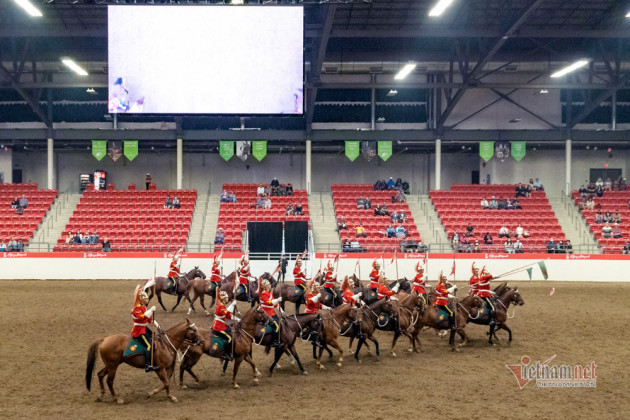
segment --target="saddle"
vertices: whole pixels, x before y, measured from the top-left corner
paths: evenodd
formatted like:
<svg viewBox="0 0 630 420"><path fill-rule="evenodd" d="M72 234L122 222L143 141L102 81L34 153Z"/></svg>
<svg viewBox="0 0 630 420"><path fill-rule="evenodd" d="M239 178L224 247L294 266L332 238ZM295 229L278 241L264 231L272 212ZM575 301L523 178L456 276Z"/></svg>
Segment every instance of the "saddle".
<svg viewBox="0 0 630 420"><path fill-rule="evenodd" d="M291 292L291 296L293 296L297 298L300 297L304 300L305 289L301 288L303 287L293 286Z"/></svg>
<svg viewBox="0 0 630 420"><path fill-rule="evenodd" d="M250 299L249 292L249 288L242 284L239 284L236 289L235 294L235 299L241 301L249 301Z"/></svg>
<svg viewBox="0 0 630 420"><path fill-rule="evenodd" d="M146 346L144 342L141 337L132 337L128 345L123 354L123 358L131 357L133 356L140 355L144 356L146 351Z"/></svg>
<svg viewBox="0 0 630 420"><path fill-rule="evenodd" d="M450 315L449 313L441 308L438 308L437 318L438 322L449 319Z"/></svg>
<svg viewBox="0 0 630 420"><path fill-rule="evenodd" d="M230 344L224 337L215 335L214 333L211 334L210 351L210 355L215 356L219 354L231 354L231 347L227 346Z"/></svg>
<svg viewBox="0 0 630 420"><path fill-rule="evenodd" d="M217 283L210 281L208 285L206 293L210 295L214 295L217 287L218 283Z"/></svg>
<svg viewBox="0 0 630 420"><path fill-rule="evenodd" d="M479 309L479 313L480 315L489 314L491 311L489 306L487 302L484 300L483 306L480 308ZM495 313L496 311L497 306L496 304L496 300L491 298L493 305L494 303Z"/></svg>
<svg viewBox="0 0 630 420"><path fill-rule="evenodd" d="M369 304L370 304L378 300L378 293L372 289L369 289L368 295L367 295L366 299L366 303Z"/></svg>
<svg viewBox="0 0 630 420"><path fill-rule="evenodd" d="M336 294L336 296L332 293L326 288L322 288L322 298L323 298L321 303L326 306L333 307L337 306L337 304L340 299L340 294L337 288L334 289Z"/></svg>
<svg viewBox="0 0 630 420"><path fill-rule="evenodd" d="M178 280L174 280L171 278L167 278L164 287L164 292L169 294L174 293L176 293L178 284Z"/></svg>

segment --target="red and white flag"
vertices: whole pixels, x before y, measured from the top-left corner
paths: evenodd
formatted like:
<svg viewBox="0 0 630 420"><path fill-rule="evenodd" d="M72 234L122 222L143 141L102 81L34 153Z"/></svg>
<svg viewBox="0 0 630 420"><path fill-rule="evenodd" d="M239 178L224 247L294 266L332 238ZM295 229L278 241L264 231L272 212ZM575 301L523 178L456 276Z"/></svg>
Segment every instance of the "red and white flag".
<svg viewBox="0 0 630 420"><path fill-rule="evenodd" d="M455 260L453 260L453 264L452 269L450 275L454 276L456 271L456 264Z"/></svg>

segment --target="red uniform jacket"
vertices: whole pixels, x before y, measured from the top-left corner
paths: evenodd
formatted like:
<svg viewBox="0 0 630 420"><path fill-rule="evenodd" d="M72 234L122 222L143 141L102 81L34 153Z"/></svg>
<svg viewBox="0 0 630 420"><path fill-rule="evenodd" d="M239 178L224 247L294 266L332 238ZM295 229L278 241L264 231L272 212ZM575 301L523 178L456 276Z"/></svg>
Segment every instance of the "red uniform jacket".
<svg viewBox="0 0 630 420"><path fill-rule="evenodd" d="M414 277L413 284L413 291L417 292L419 294L424 294L426 293L425 289L426 285L426 278L423 274L419 273Z"/></svg>
<svg viewBox="0 0 630 420"><path fill-rule="evenodd" d="M381 276L379 271L378 271L374 269L370 274L370 288L373 289L378 289L380 285L379 282Z"/></svg>
<svg viewBox="0 0 630 420"><path fill-rule="evenodd" d="M326 271L325 274L325 282L323 286L325 288L334 288L334 282L333 275L333 271Z"/></svg>
<svg viewBox="0 0 630 420"><path fill-rule="evenodd" d="M354 299L353 298L354 294L352 290L348 288L346 288L343 294L343 303L354 303Z"/></svg>
<svg viewBox="0 0 630 420"><path fill-rule="evenodd" d="M242 284L247 285L249 281L250 271L249 265L242 267L239 270L239 284Z"/></svg>
<svg viewBox="0 0 630 420"><path fill-rule="evenodd" d="M476 295L477 295L478 289L479 277L474 275L470 278L470 283L469 281L470 287L469 294Z"/></svg>
<svg viewBox="0 0 630 420"><path fill-rule="evenodd" d="M294 267L293 273L294 279L294 286L298 286L302 285L306 283L306 277L299 267Z"/></svg>
<svg viewBox="0 0 630 420"><path fill-rule="evenodd" d="M263 291L260 296L260 304L263 309L267 314L271 316L275 316L276 314L274 308L277 307L277 304L274 305L272 302L273 296L271 292L272 291Z"/></svg>
<svg viewBox="0 0 630 420"><path fill-rule="evenodd" d="M176 278L180 276L180 270L178 266L178 262L177 262L174 260L173 260L170 265L168 276L169 277L174 277Z"/></svg>
<svg viewBox="0 0 630 420"><path fill-rule="evenodd" d="M379 285L378 290L378 299L387 298L388 298L394 295L395 293L386 286L384 285Z"/></svg>
<svg viewBox="0 0 630 420"><path fill-rule="evenodd" d="M483 298L487 297L491 297L492 295L490 291L490 279L492 279L492 275L485 275L480 277L479 276L479 280L477 290L477 296Z"/></svg>
<svg viewBox="0 0 630 420"><path fill-rule="evenodd" d="M147 310L146 306L142 305L137 305L132 311L132 318L134 326L131 331L131 337L138 337L146 333L146 325L151 324L153 320L145 315L145 313Z"/></svg>
<svg viewBox="0 0 630 420"><path fill-rule="evenodd" d="M213 264L212 269L212 274L210 280L211 282L215 282L220 283L221 281L219 265L217 264Z"/></svg>
<svg viewBox="0 0 630 420"><path fill-rule="evenodd" d="M306 308L305 313L316 314L322 306L322 305L319 301L315 302L312 300L317 294L312 292L307 295L306 300Z"/></svg>
<svg viewBox="0 0 630 420"><path fill-rule="evenodd" d="M448 305L448 291L443 283L438 283L437 287L436 288L436 297L434 303L436 305L444 305L444 306Z"/></svg>
<svg viewBox="0 0 630 420"><path fill-rule="evenodd" d="M212 329L219 332L227 330L227 326L225 321L232 318L232 314L227 310L226 306L222 303L217 303L215 313L215 317L212 325Z"/></svg>

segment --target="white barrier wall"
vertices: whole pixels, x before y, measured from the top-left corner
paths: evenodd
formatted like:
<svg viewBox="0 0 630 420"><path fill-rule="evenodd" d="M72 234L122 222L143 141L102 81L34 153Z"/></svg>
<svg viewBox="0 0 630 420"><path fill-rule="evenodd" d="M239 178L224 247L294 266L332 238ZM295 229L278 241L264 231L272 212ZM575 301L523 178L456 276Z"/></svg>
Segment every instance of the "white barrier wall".
<svg viewBox="0 0 630 420"><path fill-rule="evenodd" d="M537 262L544 261L550 281L621 282L630 281L630 255L560 255L538 254L523 255L493 254L430 254L426 264L426 273L430 282L435 282L441 270L451 280L467 282L471 275L471 266L474 261L479 267L485 266L494 276L532 263L532 280L544 280ZM158 276L166 276L172 254L156 253L4 253L0 259L0 280L32 279L50 280L63 279L147 279L153 276L154 268ZM360 254L341 254L338 265L338 279L342 279L344 275L355 273L363 280L368 280L372 262L377 258L387 277L392 279L406 277L411 280L415 275L415 266L418 261L424 261L425 254L402 254L392 262L393 255ZM213 254L184 254L181 267L183 273L197 266L209 276ZM334 260L336 254L316 254L315 258L305 263L307 275L312 276L330 260ZM258 276L266 271L273 272L277 265L277 261L251 261L252 275ZM240 254L228 254L223 260L224 275L236 269ZM524 271L504 278L510 281L522 281L529 280L528 274ZM292 281L293 262L288 265L286 280ZM455 264L455 275L450 274Z"/></svg>

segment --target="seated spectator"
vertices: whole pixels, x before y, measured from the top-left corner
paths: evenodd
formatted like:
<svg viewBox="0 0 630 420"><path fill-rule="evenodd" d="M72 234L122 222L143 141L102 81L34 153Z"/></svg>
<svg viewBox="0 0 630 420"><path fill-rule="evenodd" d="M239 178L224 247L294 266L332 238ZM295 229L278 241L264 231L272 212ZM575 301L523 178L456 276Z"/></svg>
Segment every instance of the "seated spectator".
<svg viewBox="0 0 630 420"><path fill-rule="evenodd" d="M17 196L16 196L12 202L11 203L11 207L13 208L17 208L19 205L19 200Z"/></svg>
<svg viewBox="0 0 630 420"><path fill-rule="evenodd" d="M361 222L360 225L355 227L356 233L356 237L362 237L367 238L367 234L365 229L362 224Z"/></svg>
<svg viewBox="0 0 630 420"><path fill-rule="evenodd" d="M557 249L557 245L551 237L546 246L547 250L547 253L556 253Z"/></svg>
<svg viewBox="0 0 630 420"><path fill-rule="evenodd" d="M498 209L498 203L495 198L495 196L492 196L490 201L489 204L489 209Z"/></svg>
<svg viewBox="0 0 630 420"><path fill-rule="evenodd" d="M403 179L402 185L402 189L405 194L410 194L410 186L408 182L404 180Z"/></svg>
<svg viewBox="0 0 630 420"><path fill-rule="evenodd" d="M264 201L262 195L260 197L259 195L256 201L256 209L262 209L264 204Z"/></svg>
<svg viewBox="0 0 630 420"><path fill-rule="evenodd" d="M377 191L381 190L380 181L381 180L377 180L374 184L373 186L373 190L376 191Z"/></svg>
<svg viewBox="0 0 630 420"><path fill-rule="evenodd" d="M513 199L511 203L512 205L512 209L517 210L522 210L522 206L521 206L519 201L515 196L514 201Z"/></svg>
<svg viewBox="0 0 630 420"><path fill-rule="evenodd" d="M531 183L526 185L525 186L526 197L531 197L531 196L533 189L534 189L532 184Z"/></svg>
<svg viewBox="0 0 630 420"><path fill-rule="evenodd" d="M581 185L578 191L581 197L586 197L588 192L588 191L584 185Z"/></svg>
<svg viewBox="0 0 630 420"><path fill-rule="evenodd" d="M459 245L460 241L460 236L458 232L456 231L455 230L452 236L451 241L454 246Z"/></svg>
<svg viewBox="0 0 630 420"><path fill-rule="evenodd" d="M230 202L230 200L228 192L225 190L222 191L220 198L220 202Z"/></svg>
<svg viewBox="0 0 630 420"><path fill-rule="evenodd" d="M350 242L348 238L345 238L342 244L342 252L350 252Z"/></svg>
<svg viewBox="0 0 630 420"><path fill-rule="evenodd" d="M621 228L620 228L618 223L614 223L614 225L612 229L612 237L616 239L621 238L622 238L622 233Z"/></svg>
<svg viewBox="0 0 630 420"><path fill-rule="evenodd" d="M597 210L597 211L594 217L594 221L597 223L603 223L604 221L604 217L602 212L600 211L602 210Z"/></svg>
<svg viewBox="0 0 630 420"><path fill-rule="evenodd" d="M565 252L568 254L573 254L573 248L570 240L567 239L565 243Z"/></svg>
<svg viewBox="0 0 630 420"><path fill-rule="evenodd" d="M603 221L606 223L610 223L613 222L613 218L611 213L608 210L603 217Z"/></svg>
<svg viewBox="0 0 630 420"><path fill-rule="evenodd" d="M16 239L15 241L15 237L11 236L10 240L7 245L7 251L9 252L13 252L17 251L17 247L18 245Z"/></svg>
<svg viewBox="0 0 630 420"><path fill-rule="evenodd" d="M487 209L489 208L489 204L485 197L483 197L480 203L482 209Z"/></svg>
<svg viewBox="0 0 630 420"><path fill-rule="evenodd" d="M505 252L508 253L515 253L515 251L514 246L511 240L511 239L508 238L504 245Z"/></svg>
<svg viewBox="0 0 630 420"><path fill-rule="evenodd" d="M533 184L533 189L537 191L543 191L544 189L543 185L542 184L539 179L540 178L536 178Z"/></svg>
<svg viewBox="0 0 630 420"><path fill-rule="evenodd" d="M337 226L338 231L342 230L346 230L348 229L345 217L342 217L338 219Z"/></svg>
<svg viewBox="0 0 630 420"><path fill-rule="evenodd" d="M516 237L520 239L521 238L523 238L524 231L523 227L522 227L520 222L519 221L518 225L515 230Z"/></svg>
<svg viewBox="0 0 630 420"><path fill-rule="evenodd" d="M385 234L386 232L387 237L390 238L396 237L396 231L392 225L390 223L387 228Z"/></svg>
<svg viewBox="0 0 630 420"><path fill-rule="evenodd" d="M5 252L7 248L7 246L5 242L3 241L5 240L1 240L0 243L0 252Z"/></svg>
<svg viewBox="0 0 630 420"><path fill-rule="evenodd" d="M408 240L402 240L400 243L400 251L404 253L413 252L419 252L420 245L415 241L410 239ZM427 245L422 244L423 249Z"/></svg>
<svg viewBox="0 0 630 420"><path fill-rule="evenodd" d="M566 246L563 240L561 240L558 242L556 254L557 253L559 254L563 254L566 253Z"/></svg>
<svg viewBox="0 0 630 420"><path fill-rule="evenodd" d="M390 221L393 223L397 223L399 218L399 215L397 211L395 210L391 213L390 217Z"/></svg>
<svg viewBox="0 0 630 420"><path fill-rule="evenodd" d="M90 236L89 230L86 230L86 231L85 235L82 235L81 242L83 244L88 244L89 242L89 234Z"/></svg>
<svg viewBox="0 0 630 420"><path fill-rule="evenodd" d="M404 239L408 233L408 232L400 222L399 224L396 228L396 237L398 238L402 238Z"/></svg>
<svg viewBox="0 0 630 420"><path fill-rule="evenodd" d="M595 204L593 198L591 197L590 196L587 200L585 207L585 208L589 210L593 210L595 208Z"/></svg>
<svg viewBox="0 0 630 420"><path fill-rule="evenodd" d="M179 199L178 200L177 196L174 196L172 203L172 208L179 209L181 207Z"/></svg>
<svg viewBox="0 0 630 420"><path fill-rule="evenodd" d="M480 244L478 240L475 240L475 242L473 246L472 247L472 252L475 253L480 253L481 251L481 249Z"/></svg>
<svg viewBox="0 0 630 420"><path fill-rule="evenodd" d="M605 181L603 186L604 190L608 190L608 191L612 190L612 181L610 177L607 177Z"/></svg>
<svg viewBox="0 0 630 420"><path fill-rule="evenodd" d="M106 236L103 240L102 245L102 252L112 252L112 250L110 242L108 238Z"/></svg>
<svg viewBox="0 0 630 420"><path fill-rule="evenodd" d="M388 208L385 204L384 206L376 205L374 212L375 215L382 216L388 216L389 214Z"/></svg>
<svg viewBox="0 0 630 420"><path fill-rule="evenodd" d="M498 210L503 210L507 209L507 203L503 197L501 196L500 196L497 204Z"/></svg>
<svg viewBox="0 0 630 420"><path fill-rule="evenodd" d="M271 209L272 207L272 202L268 195L263 198L263 209Z"/></svg>
<svg viewBox="0 0 630 420"><path fill-rule="evenodd" d="M265 194L265 188L263 184L262 183L258 185L256 192L257 196L261 196Z"/></svg>
<svg viewBox="0 0 630 420"><path fill-rule="evenodd" d="M99 236L96 231L95 229L89 237L89 239L88 243L91 244L98 244Z"/></svg>
<svg viewBox="0 0 630 420"><path fill-rule="evenodd" d="M285 209L285 215L289 216L290 215L294 215L295 210L292 204L293 203L288 203L288 204Z"/></svg>
<svg viewBox="0 0 630 420"><path fill-rule="evenodd" d="M626 242L622 250L622 254L629 255L630 253L630 242Z"/></svg>
<svg viewBox="0 0 630 420"><path fill-rule="evenodd" d="M395 181L394 189L398 190L402 190L403 188L403 182L401 178L397 178L396 183Z"/></svg>
<svg viewBox="0 0 630 420"><path fill-rule="evenodd" d="M169 194L168 196L167 194L166 200L165 198L164 208L172 208L172 201Z"/></svg>
<svg viewBox="0 0 630 420"><path fill-rule="evenodd" d="M612 227L608 224L610 223L606 222L601 231L603 239L604 238L611 238L612 234Z"/></svg>
<svg viewBox="0 0 630 420"><path fill-rule="evenodd" d="M24 212L24 208L22 206L18 205L15 209L16 214L22 215Z"/></svg>
<svg viewBox="0 0 630 420"><path fill-rule="evenodd" d="M604 193L604 189L605 188L597 186L595 190L595 195L598 197L603 197Z"/></svg>
<svg viewBox="0 0 630 420"><path fill-rule="evenodd" d="M360 198L357 200L356 207L358 209L366 209L366 205L365 200L364 198Z"/></svg>
<svg viewBox="0 0 630 420"><path fill-rule="evenodd" d="M505 224L503 224L498 233L498 236L499 238L506 237L506 238L510 236L509 232Z"/></svg>
<svg viewBox="0 0 630 420"><path fill-rule="evenodd" d="M303 216L303 207L302 203L297 203L294 210L294 214L297 215Z"/></svg>
<svg viewBox="0 0 630 420"><path fill-rule="evenodd" d="M474 228L472 224L470 223L469 222L466 228L465 236L469 237L474 236Z"/></svg>
<svg viewBox="0 0 630 420"><path fill-rule="evenodd" d="M513 243L514 253L523 253L523 245L520 240L520 239L517 238L515 242Z"/></svg>
<svg viewBox="0 0 630 420"><path fill-rule="evenodd" d="M24 245L21 239L18 239L16 249L17 252L24 252Z"/></svg>
<svg viewBox="0 0 630 420"><path fill-rule="evenodd" d="M393 177L390 177L388 181L387 182L387 189L391 190L394 189L395 185L395 180L394 182Z"/></svg>
<svg viewBox="0 0 630 420"><path fill-rule="evenodd" d="M291 183L288 183L285 187L285 194L288 196L293 196L294 194L293 187Z"/></svg>
<svg viewBox="0 0 630 420"><path fill-rule="evenodd" d="M225 235L223 229L224 228L219 228L216 233L214 241L214 245L219 244L223 245L225 241Z"/></svg>
<svg viewBox="0 0 630 420"><path fill-rule="evenodd" d="M77 230L73 238L73 243L76 244L81 244L82 242L82 236L79 230Z"/></svg>
<svg viewBox="0 0 630 420"><path fill-rule="evenodd" d="M525 197L527 196L527 192L526 188L524 184L517 184L517 186L515 188L515 197Z"/></svg>
<svg viewBox="0 0 630 420"><path fill-rule="evenodd" d="M28 205L28 201L26 197L23 194L23 196L19 201L19 206L23 208L24 209L26 209Z"/></svg>
<svg viewBox="0 0 630 420"><path fill-rule="evenodd" d="M231 190L228 195L229 199L229 201L236 203L237 201L236 196Z"/></svg>
<svg viewBox="0 0 630 420"><path fill-rule="evenodd" d="M365 200L365 209L370 209L372 208L371 201L370 199L366 197Z"/></svg>
<svg viewBox="0 0 630 420"><path fill-rule="evenodd" d="M484 244L488 245L492 245L493 243L493 239L490 233L488 231L484 236L483 241L484 239Z"/></svg>
<svg viewBox="0 0 630 420"><path fill-rule="evenodd" d="M273 194L274 191L270 185L268 185L264 187L264 191L263 195L267 196L276 195L278 194Z"/></svg>
<svg viewBox="0 0 630 420"><path fill-rule="evenodd" d="M621 191L626 191L627 189L627 187L626 178L621 178L618 183L618 190Z"/></svg>
<svg viewBox="0 0 630 420"><path fill-rule="evenodd" d="M280 184L277 178L275 176L270 183L270 186L273 187L279 187L280 185Z"/></svg>
<svg viewBox="0 0 630 420"><path fill-rule="evenodd" d="M622 221L621 214L620 216L619 210L615 210L615 212L612 216L612 221L615 223L621 223Z"/></svg>
<svg viewBox="0 0 630 420"><path fill-rule="evenodd" d="M587 188L586 186L587 190L588 196L591 196L595 194L595 188L596 188L594 183L590 182L589 184L588 182Z"/></svg>
<svg viewBox="0 0 630 420"><path fill-rule="evenodd" d="M350 252L363 252L363 248L360 245L356 238L350 242Z"/></svg>
<svg viewBox="0 0 630 420"><path fill-rule="evenodd" d="M68 232L65 239L65 244L69 244L73 243L73 234L70 232Z"/></svg>
<svg viewBox="0 0 630 420"><path fill-rule="evenodd" d="M399 190L396 195L392 195L391 199L392 203L400 202L401 203L406 201L406 199L403 192Z"/></svg>

